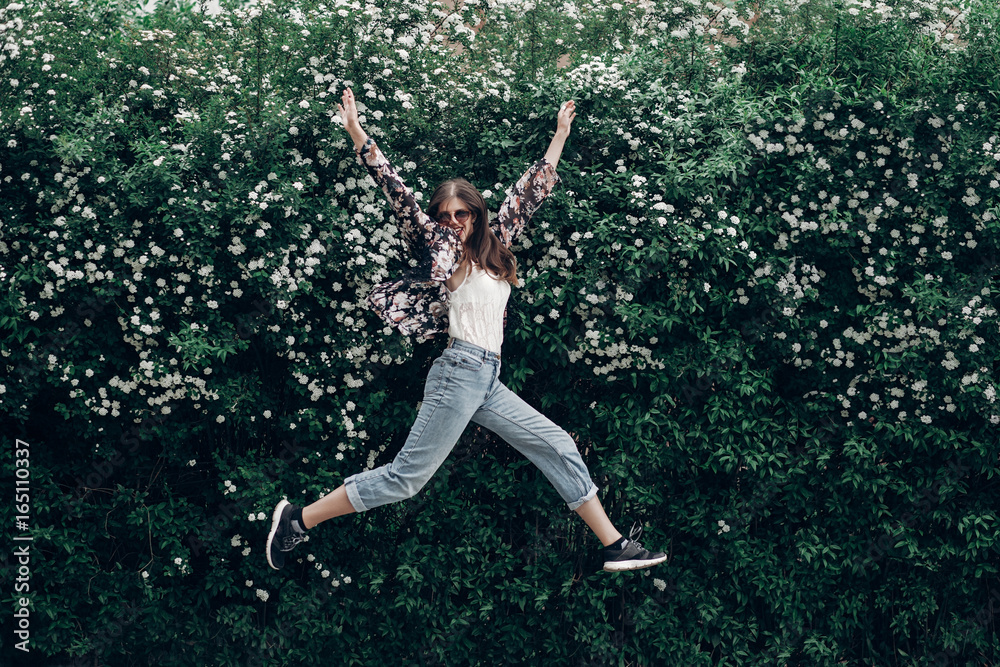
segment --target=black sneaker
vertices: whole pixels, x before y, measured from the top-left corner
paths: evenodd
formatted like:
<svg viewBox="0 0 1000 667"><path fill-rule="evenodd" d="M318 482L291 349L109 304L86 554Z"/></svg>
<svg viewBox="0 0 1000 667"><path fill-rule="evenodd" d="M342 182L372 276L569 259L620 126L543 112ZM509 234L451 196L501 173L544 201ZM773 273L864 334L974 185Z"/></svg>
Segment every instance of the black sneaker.
<svg viewBox="0 0 1000 667"><path fill-rule="evenodd" d="M604 570L611 572L634 570L646 568L663 562L668 558L664 552L651 552L644 548L636 539L641 536L642 530L641 526L631 530L628 538L624 538L618 543L604 548Z"/></svg>
<svg viewBox="0 0 1000 667"><path fill-rule="evenodd" d="M293 525L290 518L295 506L283 498L276 506L272 516L272 524L267 541L267 559L270 566L274 569L281 569L285 563L285 552L291 551L301 542L305 540L305 533Z"/></svg>

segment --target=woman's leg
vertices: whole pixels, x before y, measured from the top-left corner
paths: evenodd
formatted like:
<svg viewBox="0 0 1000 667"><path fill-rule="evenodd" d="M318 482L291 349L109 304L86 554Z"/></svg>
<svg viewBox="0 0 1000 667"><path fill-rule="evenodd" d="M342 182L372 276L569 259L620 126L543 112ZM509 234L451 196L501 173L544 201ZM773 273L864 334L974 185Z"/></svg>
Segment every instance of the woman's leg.
<svg viewBox="0 0 1000 667"><path fill-rule="evenodd" d="M471 420L496 433L532 461L546 476L569 506L580 515L604 546L602 555L605 571L622 571L646 568L666 561L667 555L661 552L651 552L630 536L625 539L610 521L596 495L597 490L573 440L565 431L554 424L497 381L486 401Z"/></svg>
<svg viewBox="0 0 1000 667"><path fill-rule="evenodd" d="M297 507L285 500L279 502L272 515L272 523L266 544L268 562L273 569L284 567L285 554L305 539L305 530L333 517L367 510L381 505L406 499L418 492L445 460L486 395L496 375L498 361L487 361L449 348L433 365L426 379L421 408L404 445L393 461L378 468L353 475L332 493L304 508Z"/></svg>
<svg viewBox="0 0 1000 667"><path fill-rule="evenodd" d="M348 498L345 485L342 485L330 494L303 508L302 515L304 527L309 529L322 522L332 518L356 512Z"/></svg>
<svg viewBox="0 0 1000 667"><path fill-rule="evenodd" d="M622 536L608 518L596 494L597 490L573 440L565 431L529 405L500 382L496 382L490 395L471 420L494 432L523 454L543 472L569 507L578 513L605 547L621 540Z"/></svg>
<svg viewBox="0 0 1000 667"><path fill-rule="evenodd" d="M578 507L576 511L595 534L601 542L603 546L607 547L620 542L623 536L615 527L608 517L599 499L595 496Z"/></svg>

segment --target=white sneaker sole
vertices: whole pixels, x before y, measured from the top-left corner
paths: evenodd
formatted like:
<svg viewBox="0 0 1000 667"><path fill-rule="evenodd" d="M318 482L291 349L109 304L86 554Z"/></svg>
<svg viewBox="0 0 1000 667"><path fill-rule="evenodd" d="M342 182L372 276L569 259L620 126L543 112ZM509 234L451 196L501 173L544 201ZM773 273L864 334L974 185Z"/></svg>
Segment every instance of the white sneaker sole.
<svg viewBox="0 0 1000 667"><path fill-rule="evenodd" d="M271 546L280 522L280 518L282 514L284 507L291 504L286 499L282 499L277 505L272 514L272 525L267 539L266 548L267 559L269 566L276 570L281 568L272 562L271 555Z"/></svg>
<svg viewBox="0 0 1000 667"><path fill-rule="evenodd" d="M639 560L615 561L606 561L603 569L610 572L627 571L647 568L663 562L667 559L666 555L655 559Z"/></svg>

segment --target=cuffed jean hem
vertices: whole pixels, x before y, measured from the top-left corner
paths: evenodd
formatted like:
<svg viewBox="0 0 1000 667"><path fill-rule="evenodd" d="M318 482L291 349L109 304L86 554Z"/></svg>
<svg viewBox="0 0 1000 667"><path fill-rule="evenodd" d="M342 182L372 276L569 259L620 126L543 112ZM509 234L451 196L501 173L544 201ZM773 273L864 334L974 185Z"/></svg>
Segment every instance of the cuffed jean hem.
<svg viewBox="0 0 1000 667"><path fill-rule="evenodd" d="M596 485L592 485L590 490L588 492L583 498L578 501L572 503L568 503L569 509L575 511L584 504L595 497L598 491L598 487Z"/></svg>
<svg viewBox="0 0 1000 667"><path fill-rule="evenodd" d="M364 504L359 494L353 476L344 481L344 486L349 501L357 513L368 511L369 508Z"/></svg>

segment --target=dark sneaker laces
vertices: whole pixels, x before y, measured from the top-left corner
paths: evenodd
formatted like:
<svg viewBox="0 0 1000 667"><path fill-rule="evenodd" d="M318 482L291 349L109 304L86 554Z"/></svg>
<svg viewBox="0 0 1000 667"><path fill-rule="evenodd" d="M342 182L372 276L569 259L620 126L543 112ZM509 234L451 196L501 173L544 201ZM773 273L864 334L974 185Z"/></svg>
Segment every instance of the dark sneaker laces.
<svg viewBox="0 0 1000 667"><path fill-rule="evenodd" d="M638 540L641 536L643 532L643 526L634 522L630 530L628 540L638 549L643 549L642 544Z"/></svg>
<svg viewBox="0 0 1000 667"><path fill-rule="evenodd" d="M289 521L288 529L290 534L281 535L278 546L279 550L285 552L290 551L296 547L301 542L305 541L305 532L298 532Z"/></svg>

